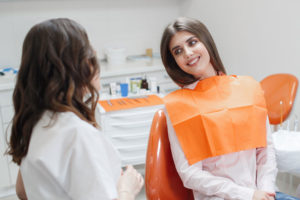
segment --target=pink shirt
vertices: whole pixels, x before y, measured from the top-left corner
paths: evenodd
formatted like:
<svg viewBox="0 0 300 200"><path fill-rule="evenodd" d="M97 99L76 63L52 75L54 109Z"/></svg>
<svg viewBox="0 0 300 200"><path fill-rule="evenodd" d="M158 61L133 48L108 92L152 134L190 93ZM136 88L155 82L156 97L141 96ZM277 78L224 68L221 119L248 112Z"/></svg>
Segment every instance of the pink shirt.
<svg viewBox="0 0 300 200"><path fill-rule="evenodd" d="M243 151L210 158L203 160L190 166L181 148L175 132L166 110L165 111L167 119L168 133L173 157L176 168L185 186L193 190L195 200L214 200L229 199L252 200L253 196L255 190L261 190L273 193L275 192L275 183L277 171L274 146L273 145L270 126L267 119L267 140L268 146L265 148L260 148ZM192 89L196 86L197 82L186 87Z"/></svg>

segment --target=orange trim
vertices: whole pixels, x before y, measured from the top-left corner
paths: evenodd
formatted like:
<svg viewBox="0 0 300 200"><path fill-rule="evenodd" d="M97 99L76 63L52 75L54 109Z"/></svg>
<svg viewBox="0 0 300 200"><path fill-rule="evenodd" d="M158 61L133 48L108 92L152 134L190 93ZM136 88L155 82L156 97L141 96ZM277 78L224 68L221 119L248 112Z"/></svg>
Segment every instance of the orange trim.
<svg viewBox="0 0 300 200"><path fill-rule="evenodd" d="M100 100L99 103L107 112L111 111L115 111L119 110L135 108L140 107L151 106L163 104L163 100L161 98L156 95L148 95L138 98L133 98L135 97L129 98L122 98L106 100Z"/></svg>
<svg viewBox="0 0 300 200"><path fill-rule="evenodd" d="M263 91L260 89L260 84L253 79L249 77L221 76L215 76L200 81L194 90L186 89L181 89L174 92L165 97L166 108L171 121L181 146L189 163L192 164L207 158L250 149L266 146L266 121L267 113Z"/></svg>

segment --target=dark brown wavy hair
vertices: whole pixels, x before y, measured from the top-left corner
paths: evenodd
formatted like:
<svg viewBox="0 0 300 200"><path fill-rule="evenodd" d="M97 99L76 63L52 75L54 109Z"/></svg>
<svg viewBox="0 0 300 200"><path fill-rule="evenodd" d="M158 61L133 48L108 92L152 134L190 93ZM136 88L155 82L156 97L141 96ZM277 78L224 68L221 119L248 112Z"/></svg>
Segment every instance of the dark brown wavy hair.
<svg viewBox="0 0 300 200"><path fill-rule="evenodd" d="M96 76L100 69L93 49L90 44L87 34L84 28L73 20L60 18L48 20L38 24L32 27L26 36L23 44L22 57L15 88L13 94L13 100L15 113L13 117L11 135L7 153L11 155L14 162L20 165L22 159L27 153L33 128L40 119L46 109L54 112L73 112L80 118L97 127L95 119L95 110L99 94L97 90L91 84L92 79ZM90 93L89 98L85 98L88 90Z"/></svg>
<svg viewBox="0 0 300 200"><path fill-rule="evenodd" d="M186 31L193 34L203 43L206 48L208 52L210 57L210 61L217 74L221 74L221 72L226 75L226 71L224 67L220 57L213 39L210 33L204 24L197 20L192 18L183 17L179 17L165 28L161 41L160 48L162 60L163 63L167 72L174 82L181 86L187 85L192 83L198 80L194 76L183 71L177 64L170 50L170 42L173 36L178 32L182 31Z"/></svg>

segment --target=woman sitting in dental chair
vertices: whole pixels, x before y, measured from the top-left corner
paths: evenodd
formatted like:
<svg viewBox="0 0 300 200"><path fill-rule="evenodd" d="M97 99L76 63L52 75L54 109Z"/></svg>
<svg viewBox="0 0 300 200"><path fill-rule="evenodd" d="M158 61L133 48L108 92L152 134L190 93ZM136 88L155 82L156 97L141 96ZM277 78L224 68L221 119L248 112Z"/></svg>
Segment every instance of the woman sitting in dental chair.
<svg viewBox="0 0 300 200"><path fill-rule="evenodd" d="M198 200L235 199L248 200L297 199L275 191L275 181L277 172L275 156L267 114L264 96L260 84L250 77L240 76L227 76L212 37L204 24L197 20L189 18L178 18L165 29L161 42L161 53L163 63L169 75L182 89L173 92L165 97L168 132L174 162L177 170L185 186L193 190L194 198Z"/></svg>

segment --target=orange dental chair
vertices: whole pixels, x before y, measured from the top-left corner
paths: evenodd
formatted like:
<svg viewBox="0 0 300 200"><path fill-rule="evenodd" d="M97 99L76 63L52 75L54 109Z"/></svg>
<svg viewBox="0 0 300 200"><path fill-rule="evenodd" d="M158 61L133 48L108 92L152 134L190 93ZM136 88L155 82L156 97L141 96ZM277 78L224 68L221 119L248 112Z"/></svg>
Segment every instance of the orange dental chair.
<svg viewBox="0 0 300 200"><path fill-rule="evenodd" d="M148 200L193 200L193 194L192 190L185 188L176 170L172 156L168 137L166 119L165 115L162 109L156 112L153 119L148 143L147 155L146 159L145 180L146 195Z"/></svg>
<svg viewBox="0 0 300 200"><path fill-rule="evenodd" d="M264 90L270 124L276 125L282 123L289 115L293 105L295 98L298 86L298 82L297 78L293 75L280 73L281 74L274 74L266 77L260 82L263 90Z"/></svg>

